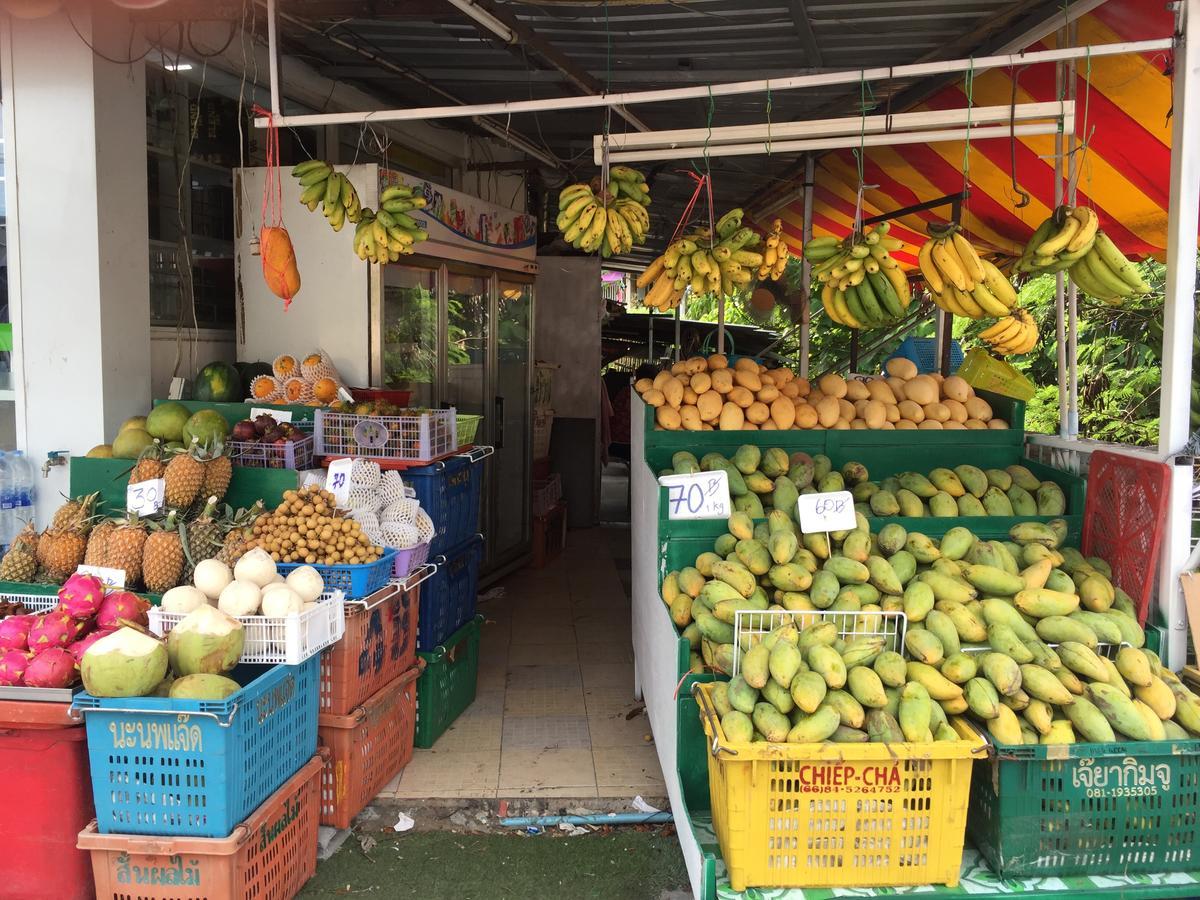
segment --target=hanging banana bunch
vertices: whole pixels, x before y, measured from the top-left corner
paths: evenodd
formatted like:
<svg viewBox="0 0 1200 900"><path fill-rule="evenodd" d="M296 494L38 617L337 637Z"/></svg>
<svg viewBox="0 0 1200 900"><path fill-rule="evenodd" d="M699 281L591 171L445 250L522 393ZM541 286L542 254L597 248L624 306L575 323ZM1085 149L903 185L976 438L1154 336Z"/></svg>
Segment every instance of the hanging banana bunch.
<svg viewBox="0 0 1200 900"><path fill-rule="evenodd" d="M413 187L402 183L386 187L380 194L380 210L364 209L354 234L354 250L360 259L379 264L397 261L401 256L414 253L417 244L427 240L428 234L421 224L407 213L426 207L426 199Z"/></svg>
<svg viewBox="0 0 1200 900"><path fill-rule="evenodd" d="M855 329L869 329L891 324L903 317L911 302L910 285L899 264L890 256L890 252L903 246L902 241L886 236L890 226L884 221L857 235L853 234L841 240L831 236L816 237L806 242L803 252L806 260L810 263L812 275L822 283L822 302L827 313L834 322Z"/></svg>
<svg viewBox="0 0 1200 900"><path fill-rule="evenodd" d="M938 307L955 315L973 319L1008 316L1017 301L1016 291L1011 283L993 263L982 257L955 224L944 226L929 225L930 238L921 248L918 255L919 266L932 299Z"/></svg>
<svg viewBox="0 0 1200 900"><path fill-rule="evenodd" d="M1020 355L1028 352L1035 347L1038 339L1038 330L1033 319L1027 311L1018 307L1011 314L1000 319L980 333L980 338L989 345L990 350L994 353L1002 355Z"/></svg>
<svg viewBox="0 0 1200 900"><path fill-rule="evenodd" d="M763 260L757 271L758 280L767 280L778 281L783 277L790 254L788 246L782 235L782 220L777 218L773 220L771 229L764 238L764 245Z"/></svg>
<svg viewBox="0 0 1200 900"><path fill-rule="evenodd" d="M625 166L614 166L609 169L610 181L602 187L598 179L567 185L559 195L559 211L556 223L565 240L577 249L590 253L599 251L605 258L629 251L635 244L642 245L649 229L648 207L651 201L648 185L640 172Z"/></svg>
<svg viewBox="0 0 1200 900"><path fill-rule="evenodd" d="M318 205L322 205L324 214L334 231L340 231L346 221L353 223L360 222L362 210L358 193L345 174L334 171L332 165L322 160L308 160L293 167L291 174L298 179L302 190L299 201L311 211L315 211Z"/></svg>
<svg viewBox="0 0 1200 900"><path fill-rule="evenodd" d="M751 228L742 226L743 210L736 208L726 213L715 225L716 236L706 228L691 231L670 245L664 253L655 259L639 277L636 285L646 290L644 305L663 311L676 308L686 288L690 288L694 294L715 293L731 296L752 283L753 273L764 264L765 254L750 249L762 243L762 237Z"/></svg>
<svg viewBox="0 0 1200 900"><path fill-rule="evenodd" d="M1017 271L1040 273L1068 271L1077 288L1093 298L1112 305L1118 305L1131 296L1150 292L1150 286L1143 280L1134 264L1125 257L1099 225L1098 215L1091 208L1061 206L1037 228L1016 264Z"/></svg>

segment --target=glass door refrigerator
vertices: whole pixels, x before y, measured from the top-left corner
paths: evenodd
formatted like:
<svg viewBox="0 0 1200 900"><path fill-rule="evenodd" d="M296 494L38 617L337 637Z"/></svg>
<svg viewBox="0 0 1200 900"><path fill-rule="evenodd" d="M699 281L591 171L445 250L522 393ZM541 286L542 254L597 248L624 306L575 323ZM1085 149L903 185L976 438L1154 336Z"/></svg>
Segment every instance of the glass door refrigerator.
<svg viewBox="0 0 1200 900"><path fill-rule="evenodd" d="M296 209L295 181L284 179L285 223L295 244L303 287L287 313L253 274L244 271L239 279L239 359L270 361L279 352L309 352L300 335L329 352L345 378L354 385L412 391L412 406L454 407L459 415L481 416L473 443L495 448L484 461L480 530L485 534L484 572L496 572L521 561L529 552L531 533L532 326L535 276L536 229L533 218L423 180L368 164L344 169L360 193L362 206L376 207L381 189L397 181L420 186L427 206L409 213L426 227L430 238L419 245L420 252L385 266L372 266L354 256L347 233L334 233L321 214ZM258 212L263 169L239 171L243 219ZM242 259L247 236L239 235L239 265L244 269L259 262Z"/></svg>

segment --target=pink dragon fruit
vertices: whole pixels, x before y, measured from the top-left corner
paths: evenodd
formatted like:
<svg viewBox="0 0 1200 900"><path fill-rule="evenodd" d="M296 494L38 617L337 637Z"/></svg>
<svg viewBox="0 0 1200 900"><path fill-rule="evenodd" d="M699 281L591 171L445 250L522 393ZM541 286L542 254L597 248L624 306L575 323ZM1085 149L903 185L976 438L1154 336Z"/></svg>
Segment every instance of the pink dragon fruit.
<svg viewBox="0 0 1200 900"><path fill-rule="evenodd" d="M98 640L111 634L118 629L111 629L109 630L97 630L92 632L69 646L68 649L74 657L77 667L85 651Z"/></svg>
<svg viewBox="0 0 1200 900"><path fill-rule="evenodd" d="M0 622L0 650L26 650L28 646L28 634L30 629L37 617L36 615L19 615L9 617Z"/></svg>
<svg viewBox="0 0 1200 900"><path fill-rule="evenodd" d="M20 650L11 649L0 653L0 686L18 686L22 684L25 671L31 658L29 654Z"/></svg>
<svg viewBox="0 0 1200 900"><path fill-rule="evenodd" d="M40 652L29 662L24 674L24 682L26 686L48 688L62 688L70 686L76 679L75 659L68 650L60 647L51 647Z"/></svg>
<svg viewBox="0 0 1200 900"><path fill-rule="evenodd" d="M151 604L132 593L121 590L107 594L97 612L95 626L100 630L113 630L121 627L121 620L144 626L148 625L148 610Z"/></svg>
<svg viewBox="0 0 1200 900"><path fill-rule="evenodd" d="M65 647L77 640L79 623L59 607L36 619L30 628L28 635L28 647L34 654L51 647Z"/></svg>
<svg viewBox="0 0 1200 900"><path fill-rule="evenodd" d="M94 576L76 573L69 578L58 593L61 608L77 620L88 619L95 615L99 609L104 598L104 587L102 582Z"/></svg>

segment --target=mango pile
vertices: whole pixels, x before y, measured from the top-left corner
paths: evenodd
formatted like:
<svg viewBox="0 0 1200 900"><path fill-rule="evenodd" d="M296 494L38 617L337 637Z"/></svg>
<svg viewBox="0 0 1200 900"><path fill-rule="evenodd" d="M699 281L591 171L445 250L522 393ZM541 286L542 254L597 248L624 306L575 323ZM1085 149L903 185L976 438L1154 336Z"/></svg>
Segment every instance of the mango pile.
<svg viewBox="0 0 1200 900"><path fill-rule="evenodd" d="M762 705L767 704L789 724L783 740L865 740L841 728L879 735L912 734L925 722L922 689L935 703L926 726L932 735L950 739L941 718L970 713L999 744L1115 740L1152 740L1200 733L1200 701L1147 650L1132 598L1112 583L1109 564L1065 545L1066 521L1015 523L1005 541L983 540L962 526L951 528L939 541L891 522L873 535L863 515L851 531L801 535L793 518L777 508L756 524L746 512L734 512L724 533L692 565L665 575L661 596L692 649L692 670L733 674L734 640L739 640L740 670L721 701L751 719L750 739L778 739L784 723ZM904 612L908 625L902 648L887 648L880 613ZM737 612L772 611L770 632L734 633ZM731 716L731 733L745 736L745 721ZM828 711L813 721L822 705L839 710L836 724ZM884 710L891 719L875 716L872 729L867 710ZM842 629L825 613L841 613ZM902 715L905 694L914 708Z"/></svg>

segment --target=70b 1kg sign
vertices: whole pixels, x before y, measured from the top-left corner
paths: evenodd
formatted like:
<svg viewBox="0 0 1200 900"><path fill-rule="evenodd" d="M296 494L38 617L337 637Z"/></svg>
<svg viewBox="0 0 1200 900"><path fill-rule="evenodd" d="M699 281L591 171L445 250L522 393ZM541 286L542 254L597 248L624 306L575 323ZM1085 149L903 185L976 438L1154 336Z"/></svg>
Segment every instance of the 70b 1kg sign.
<svg viewBox="0 0 1200 900"><path fill-rule="evenodd" d="M727 473L722 470L661 476L658 481L667 491L668 517L673 520L688 519L720 519L729 517L732 508L729 490Z"/></svg>

